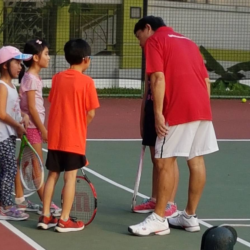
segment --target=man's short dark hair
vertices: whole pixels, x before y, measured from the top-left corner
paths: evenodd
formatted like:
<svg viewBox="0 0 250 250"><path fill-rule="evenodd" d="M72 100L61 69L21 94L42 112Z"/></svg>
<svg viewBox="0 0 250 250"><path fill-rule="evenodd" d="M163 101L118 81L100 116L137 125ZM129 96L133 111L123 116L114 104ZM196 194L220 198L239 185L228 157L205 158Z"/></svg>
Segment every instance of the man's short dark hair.
<svg viewBox="0 0 250 250"><path fill-rule="evenodd" d="M155 31L159 28L165 26L167 26L166 25L161 17L150 16L146 16L139 20L135 25L134 29L134 33L135 35L138 30L143 30L145 29L147 24L149 24L151 27L153 31Z"/></svg>
<svg viewBox="0 0 250 250"><path fill-rule="evenodd" d="M81 39L72 39L67 42L64 47L65 57L65 58L70 65L74 65L81 64L83 59L84 58L91 55L91 49L89 45L85 40Z"/></svg>

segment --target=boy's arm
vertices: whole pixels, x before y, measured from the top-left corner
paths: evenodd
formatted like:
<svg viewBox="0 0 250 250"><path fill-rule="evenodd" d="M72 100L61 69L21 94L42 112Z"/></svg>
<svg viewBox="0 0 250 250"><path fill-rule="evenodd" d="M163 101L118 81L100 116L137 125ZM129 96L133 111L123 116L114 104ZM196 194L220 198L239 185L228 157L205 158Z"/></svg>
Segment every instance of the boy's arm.
<svg viewBox="0 0 250 250"><path fill-rule="evenodd" d="M95 109L91 109L93 110L87 111L87 127L93 119L95 115Z"/></svg>
<svg viewBox="0 0 250 250"><path fill-rule="evenodd" d="M145 78L145 90L142 101L141 106L140 121L140 132L142 138L143 136L143 127L144 123L145 111L145 105L147 97L148 89L148 77L146 73Z"/></svg>

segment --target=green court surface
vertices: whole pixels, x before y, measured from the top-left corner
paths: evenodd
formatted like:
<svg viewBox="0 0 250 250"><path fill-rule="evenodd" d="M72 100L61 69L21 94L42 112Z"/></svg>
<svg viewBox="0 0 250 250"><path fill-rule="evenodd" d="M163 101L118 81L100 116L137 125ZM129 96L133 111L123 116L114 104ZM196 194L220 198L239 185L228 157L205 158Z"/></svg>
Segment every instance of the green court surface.
<svg viewBox="0 0 250 250"><path fill-rule="evenodd" d="M205 157L207 169L207 183L197 212L201 225L201 231L197 233L189 233L181 230L171 229L170 235L160 236L137 237L129 234L127 230L128 226L142 221L147 215L131 213L130 208L132 193L116 186L116 182L126 188L133 189L142 144L138 141L88 141L87 157L90 163L88 168L95 173L86 172L96 189L98 197L98 209L96 217L93 222L82 231L75 233L56 233L52 230L43 231L35 229L39 216L30 212L30 220L23 222L12 222L10 223L42 247L37 249L57 250L72 249L111 250L115 249L126 250L150 249L165 250L199 250L202 235L209 226L224 224L250 224L250 203L249 199L250 191L249 185L250 167L250 141L243 141L239 142L233 141L219 142L220 151ZM180 180L176 200L179 210L184 210L187 198L188 169L184 158L179 158L178 163L180 171ZM147 150L145 156L143 170L139 192L145 195L150 196L151 178L152 167L150 163L149 151ZM235 227L239 238L234 250L245 250L250 248L250 227ZM62 178L60 178L53 201L60 205L60 196L62 185ZM35 194L31 199L34 202L38 202L38 198ZM143 199L138 197L138 203ZM110 184L110 179L115 183ZM43 156L46 158L46 151ZM102 176L97 177L96 173Z"/></svg>

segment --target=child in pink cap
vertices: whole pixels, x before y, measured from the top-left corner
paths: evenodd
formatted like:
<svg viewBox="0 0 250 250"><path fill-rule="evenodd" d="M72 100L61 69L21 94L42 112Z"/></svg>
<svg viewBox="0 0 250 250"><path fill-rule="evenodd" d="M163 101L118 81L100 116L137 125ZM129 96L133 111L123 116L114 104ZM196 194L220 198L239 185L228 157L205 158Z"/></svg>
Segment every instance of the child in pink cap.
<svg viewBox="0 0 250 250"><path fill-rule="evenodd" d="M0 49L0 126L0 219L5 220L26 220L29 216L29 215L19 210L17 206L15 206L12 200L12 192L17 169L16 159L15 155L16 149L16 139L18 136L20 139L25 132L29 121L29 117L20 111L19 99L17 91L14 84L12 83L12 79L17 78L21 70L21 61L31 59L32 55L26 54L22 54L17 48L10 46L5 46Z"/></svg>

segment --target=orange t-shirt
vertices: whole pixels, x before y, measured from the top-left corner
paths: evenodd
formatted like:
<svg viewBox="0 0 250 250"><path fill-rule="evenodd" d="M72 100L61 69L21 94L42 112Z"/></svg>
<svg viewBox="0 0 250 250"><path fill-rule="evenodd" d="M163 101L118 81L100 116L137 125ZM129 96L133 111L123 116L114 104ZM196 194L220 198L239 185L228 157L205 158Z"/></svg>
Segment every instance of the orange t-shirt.
<svg viewBox="0 0 250 250"><path fill-rule="evenodd" d="M51 104L48 122L48 149L53 150L57 150L75 153L85 155L86 147L87 121L87 112L99 107L99 103L96 90L92 78L83 74L75 70L69 69L54 75L52 82L52 87L48 99Z"/></svg>

